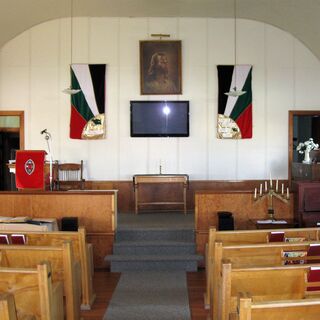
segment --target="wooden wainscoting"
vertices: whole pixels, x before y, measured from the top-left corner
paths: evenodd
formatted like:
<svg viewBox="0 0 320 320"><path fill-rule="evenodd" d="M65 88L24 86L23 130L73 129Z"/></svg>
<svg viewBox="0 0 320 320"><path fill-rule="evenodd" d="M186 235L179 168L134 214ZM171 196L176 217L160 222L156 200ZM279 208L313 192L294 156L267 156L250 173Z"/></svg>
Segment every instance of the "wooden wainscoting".
<svg viewBox="0 0 320 320"><path fill-rule="evenodd" d="M248 192L261 184L259 183L264 183L264 180L253 180L233 181L203 180L190 180L187 191L187 210L195 210L195 192L200 190L205 191L205 190L212 191L233 191L231 192L244 191ZM118 208L119 212L134 213L134 195L133 180L128 180L124 181L85 181L85 189L92 190L118 190ZM181 198L181 187L174 184L152 185L148 184L140 195L145 198L140 201L147 200L152 202L165 199L168 201L174 201ZM171 205L169 206L160 208L177 209L181 210L181 206L175 207ZM284 182L287 187L287 180L280 180L279 185ZM156 208L151 206L145 209L154 209Z"/></svg>

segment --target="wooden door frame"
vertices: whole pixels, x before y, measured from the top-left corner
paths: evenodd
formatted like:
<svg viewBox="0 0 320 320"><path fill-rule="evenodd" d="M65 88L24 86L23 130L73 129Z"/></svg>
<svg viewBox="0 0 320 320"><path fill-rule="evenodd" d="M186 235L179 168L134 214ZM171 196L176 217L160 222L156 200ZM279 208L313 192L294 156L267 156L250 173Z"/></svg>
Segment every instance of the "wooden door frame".
<svg viewBox="0 0 320 320"><path fill-rule="evenodd" d="M0 126L0 131L5 132L18 132L19 134L19 144L20 150L24 150L25 142L24 123L24 111L0 111L0 116L19 116L20 118L19 124L19 128L1 128Z"/></svg>

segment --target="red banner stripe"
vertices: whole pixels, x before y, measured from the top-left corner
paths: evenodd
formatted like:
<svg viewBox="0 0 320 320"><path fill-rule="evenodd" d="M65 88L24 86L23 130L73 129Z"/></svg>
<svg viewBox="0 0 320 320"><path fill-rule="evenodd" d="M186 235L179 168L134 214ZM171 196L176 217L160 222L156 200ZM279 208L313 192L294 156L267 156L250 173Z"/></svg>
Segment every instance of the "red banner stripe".
<svg viewBox="0 0 320 320"><path fill-rule="evenodd" d="M81 139L81 136L84 128L87 123L87 122L81 115L73 105L71 107L71 111L70 130L70 138L73 139Z"/></svg>
<svg viewBox="0 0 320 320"><path fill-rule="evenodd" d="M236 122L239 128L240 128L242 139L251 138L252 138L252 104L249 104L247 107L241 114L237 119Z"/></svg>

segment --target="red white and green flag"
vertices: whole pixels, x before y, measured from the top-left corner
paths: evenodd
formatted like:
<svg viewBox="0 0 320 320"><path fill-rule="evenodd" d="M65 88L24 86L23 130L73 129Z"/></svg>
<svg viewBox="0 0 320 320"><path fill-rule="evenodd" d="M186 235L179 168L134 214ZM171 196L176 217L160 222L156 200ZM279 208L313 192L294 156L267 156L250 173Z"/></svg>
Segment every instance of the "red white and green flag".
<svg viewBox="0 0 320 320"><path fill-rule="evenodd" d="M251 86L252 78L252 65L217 65L218 73L218 86L219 90L218 95L218 128L217 137L223 139L247 139L252 138L252 84ZM233 94L225 94L234 91L241 92L239 91L245 92L241 95Z"/></svg>
<svg viewBox="0 0 320 320"><path fill-rule="evenodd" d="M107 70L105 64L71 64L71 86L73 90L80 90L76 93L71 95L71 107L70 130L70 139L100 139L105 137L105 117L106 95L106 80Z"/></svg>

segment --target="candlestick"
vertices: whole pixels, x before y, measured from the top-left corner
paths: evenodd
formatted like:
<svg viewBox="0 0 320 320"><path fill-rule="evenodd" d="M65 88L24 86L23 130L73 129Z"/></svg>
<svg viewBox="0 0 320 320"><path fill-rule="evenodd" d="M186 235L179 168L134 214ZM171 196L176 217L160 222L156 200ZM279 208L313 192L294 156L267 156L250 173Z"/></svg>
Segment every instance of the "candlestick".
<svg viewBox="0 0 320 320"><path fill-rule="evenodd" d="M282 182L281 190L281 194L284 195L284 184Z"/></svg>
<svg viewBox="0 0 320 320"><path fill-rule="evenodd" d="M262 182L260 185L260 193L259 193L261 197L262 195Z"/></svg>
<svg viewBox="0 0 320 320"><path fill-rule="evenodd" d="M276 192L278 192L278 178L276 181Z"/></svg>
<svg viewBox="0 0 320 320"><path fill-rule="evenodd" d="M255 188L254 191L254 199L258 198L257 197L257 188Z"/></svg>

